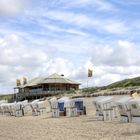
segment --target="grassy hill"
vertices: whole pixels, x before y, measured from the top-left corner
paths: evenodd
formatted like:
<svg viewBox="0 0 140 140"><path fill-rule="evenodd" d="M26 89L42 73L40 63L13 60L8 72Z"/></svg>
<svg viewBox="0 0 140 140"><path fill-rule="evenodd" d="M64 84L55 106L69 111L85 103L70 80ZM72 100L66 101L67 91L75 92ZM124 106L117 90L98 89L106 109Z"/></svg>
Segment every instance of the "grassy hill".
<svg viewBox="0 0 140 140"><path fill-rule="evenodd" d="M114 90L120 88L135 87L140 86L140 77L135 77L137 78L127 79L113 83L106 86L98 87L91 87L82 89L82 93L83 92L86 93L84 92L91 93L96 92L104 90Z"/></svg>
<svg viewBox="0 0 140 140"><path fill-rule="evenodd" d="M129 87L140 86L140 77L135 77L137 78L127 79L113 83L107 86L106 87L110 89L112 88L125 87Z"/></svg>
<svg viewBox="0 0 140 140"><path fill-rule="evenodd" d="M0 100L6 100L11 101L13 97L13 95L11 94L7 95L0 95Z"/></svg>

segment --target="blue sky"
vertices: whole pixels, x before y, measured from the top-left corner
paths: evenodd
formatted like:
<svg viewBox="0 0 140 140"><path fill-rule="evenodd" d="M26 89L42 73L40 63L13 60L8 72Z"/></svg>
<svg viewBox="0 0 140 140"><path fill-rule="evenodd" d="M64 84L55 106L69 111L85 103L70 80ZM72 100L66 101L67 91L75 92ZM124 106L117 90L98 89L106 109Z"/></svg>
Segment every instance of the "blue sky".
<svg viewBox="0 0 140 140"><path fill-rule="evenodd" d="M136 76L140 76L140 43L139 39L140 31L140 0L77 0L73 1L69 0L1 0L0 3L0 74L0 93L7 93L12 92L15 85L15 79L25 76L29 79L39 76L47 76L56 72L64 75L81 83L83 88L87 86L87 69L91 67L94 71L93 77L89 79L89 86L99 86L106 85L119 80L127 78L131 78Z"/></svg>

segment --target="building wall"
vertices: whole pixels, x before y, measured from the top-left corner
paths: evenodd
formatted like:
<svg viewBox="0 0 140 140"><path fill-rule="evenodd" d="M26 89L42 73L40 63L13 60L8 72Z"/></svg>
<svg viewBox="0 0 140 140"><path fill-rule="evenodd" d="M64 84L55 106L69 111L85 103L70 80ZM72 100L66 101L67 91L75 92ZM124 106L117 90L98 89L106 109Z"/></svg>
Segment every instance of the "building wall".
<svg viewBox="0 0 140 140"><path fill-rule="evenodd" d="M47 84L43 85L43 90L53 91L56 90L56 91L63 90L70 90L72 88L76 90L79 89L79 85L63 84L55 83L57 84L53 83L55 84Z"/></svg>
<svg viewBox="0 0 140 140"><path fill-rule="evenodd" d="M19 90L20 93L38 93L44 91L68 91L72 89L78 90L79 89L79 85L64 84L61 84L58 83L54 84L45 84L34 87L28 87L20 89Z"/></svg>

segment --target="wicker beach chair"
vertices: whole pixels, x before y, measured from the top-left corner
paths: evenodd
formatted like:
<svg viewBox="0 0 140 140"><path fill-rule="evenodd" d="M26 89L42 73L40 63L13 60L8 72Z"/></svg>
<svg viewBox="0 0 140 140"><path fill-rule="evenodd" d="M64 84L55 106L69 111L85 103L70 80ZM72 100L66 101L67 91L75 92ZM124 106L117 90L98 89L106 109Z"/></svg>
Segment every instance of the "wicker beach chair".
<svg viewBox="0 0 140 140"><path fill-rule="evenodd" d="M14 107L15 107L15 115L16 117L20 117L23 116L22 105L20 102L17 102Z"/></svg>
<svg viewBox="0 0 140 140"><path fill-rule="evenodd" d="M86 115L86 107L85 107L83 102L83 98L77 98L73 99L75 103L75 107L77 108L77 114L80 115Z"/></svg>
<svg viewBox="0 0 140 140"><path fill-rule="evenodd" d="M131 114L132 122L136 123L140 123L140 97L133 99L128 102L129 106L130 106Z"/></svg>
<svg viewBox="0 0 140 140"><path fill-rule="evenodd" d="M96 96L92 102L96 110L96 116L99 117L100 116L100 112L98 108L97 101L98 101L104 98L106 96L98 96L97 98Z"/></svg>
<svg viewBox="0 0 140 140"><path fill-rule="evenodd" d="M108 120L112 120L114 116L112 115L114 114L112 106L113 106L113 97L111 96L107 96L102 99L96 102L96 103L98 107L99 115L98 120L104 120L104 121Z"/></svg>
<svg viewBox="0 0 140 140"><path fill-rule="evenodd" d="M7 103L2 103L0 106L2 114L3 115L8 115L6 114L10 115L9 104Z"/></svg>
<svg viewBox="0 0 140 140"><path fill-rule="evenodd" d="M77 109L75 105L75 101L73 99L69 99L65 101L64 106L66 109L66 116L69 117L73 117L77 116Z"/></svg>
<svg viewBox="0 0 140 140"><path fill-rule="evenodd" d="M3 115L15 115L15 109L16 103L2 103L0 106L1 110Z"/></svg>
<svg viewBox="0 0 140 140"><path fill-rule="evenodd" d="M128 103L130 99L131 101L132 97L128 96L124 96L126 97L123 97L117 101L116 100L116 105L117 105L120 116L120 121L123 122L131 122L131 110L129 104Z"/></svg>
<svg viewBox="0 0 140 140"><path fill-rule="evenodd" d="M32 110L32 114L33 116L37 116L41 113L39 112L38 111L37 102L39 102L39 99L37 99L33 101L30 103L30 106Z"/></svg>
<svg viewBox="0 0 140 140"><path fill-rule="evenodd" d="M57 99L58 98L54 97L48 100L50 107L50 112L52 112L52 108L51 104L53 101L57 101Z"/></svg>
<svg viewBox="0 0 140 140"><path fill-rule="evenodd" d="M28 113L26 109L27 106L29 106L28 100L24 100L24 101L17 102L17 106L16 109L17 107L17 112L21 112L19 113L21 117L22 116L23 116L27 114Z"/></svg>
<svg viewBox="0 0 140 140"><path fill-rule="evenodd" d="M58 100L59 115L62 116L66 116L66 108L64 106L65 101L69 100L69 97L63 97L59 99Z"/></svg>
<svg viewBox="0 0 140 140"><path fill-rule="evenodd" d="M1 100L0 102L0 114L3 114L3 108L1 106L3 103L7 103L7 100Z"/></svg>
<svg viewBox="0 0 140 140"><path fill-rule="evenodd" d="M27 114L28 114L28 112L27 108L29 105L28 100L25 100L21 102L22 112L23 116Z"/></svg>
<svg viewBox="0 0 140 140"><path fill-rule="evenodd" d="M41 114L40 115L44 113L45 112L46 114L46 106L45 101L40 101L36 103L37 107L37 111Z"/></svg>
<svg viewBox="0 0 140 140"><path fill-rule="evenodd" d="M53 100L52 102L51 100L51 105L52 117L55 118L59 117L59 113L58 102L57 100Z"/></svg>

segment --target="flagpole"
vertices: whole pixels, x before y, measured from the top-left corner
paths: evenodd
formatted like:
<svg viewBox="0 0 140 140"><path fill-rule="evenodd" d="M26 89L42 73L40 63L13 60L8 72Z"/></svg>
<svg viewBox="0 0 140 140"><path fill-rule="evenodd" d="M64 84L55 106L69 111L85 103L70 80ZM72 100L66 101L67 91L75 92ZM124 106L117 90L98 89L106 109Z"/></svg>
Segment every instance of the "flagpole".
<svg viewBox="0 0 140 140"><path fill-rule="evenodd" d="M87 81L87 87L88 89L88 84L89 80L88 82L89 78L88 76Z"/></svg>

